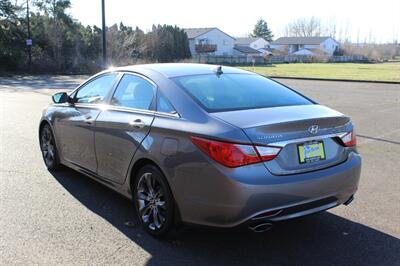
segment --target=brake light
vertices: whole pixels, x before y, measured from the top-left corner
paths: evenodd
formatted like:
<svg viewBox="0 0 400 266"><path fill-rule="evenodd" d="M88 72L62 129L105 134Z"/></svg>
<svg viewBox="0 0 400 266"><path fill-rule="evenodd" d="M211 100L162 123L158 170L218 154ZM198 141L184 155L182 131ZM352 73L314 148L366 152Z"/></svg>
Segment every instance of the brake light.
<svg viewBox="0 0 400 266"><path fill-rule="evenodd" d="M276 157L280 150L280 148L274 147L269 147L248 145L238 144L223 142L212 140L196 137L192 137L191 139L194 144L201 150L206 154L219 163L225 166L230 167L237 167L260 162L270 160Z"/></svg>
<svg viewBox="0 0 400 266"><path fill-rule="evenodd" d="M349 132L343 136L341 138L342 141L345 146L348 147L356 146L357 141L356 140L356 136L352 130L351 132Z"/></svg>
<svg viewBox="0 0 400 266"><path fill-rule="evenodd" d="M271 146L256 146L256 148L260 156L263 161L268 161L273 159L277 156L281 149L282 148Z"/></svg>

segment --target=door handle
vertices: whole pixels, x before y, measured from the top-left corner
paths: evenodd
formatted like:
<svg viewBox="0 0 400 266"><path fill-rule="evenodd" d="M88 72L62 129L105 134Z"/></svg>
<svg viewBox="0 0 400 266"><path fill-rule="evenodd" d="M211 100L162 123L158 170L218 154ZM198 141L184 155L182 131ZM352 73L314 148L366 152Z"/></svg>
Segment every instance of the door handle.
<svg viewBox="0 0 400 266"><path fill-rule="evenodd" d="M140 119L136 119L136 120L129 122L129 125L137 129L141 129L147 125Z"/></svg>
<svg viewBox="0 0 400 266"><path fill-rule="evenodd" d="M85 116L84 122L88 124L93 124L94 120L93 120L91 115L86 115L88 116Z"/></svg>

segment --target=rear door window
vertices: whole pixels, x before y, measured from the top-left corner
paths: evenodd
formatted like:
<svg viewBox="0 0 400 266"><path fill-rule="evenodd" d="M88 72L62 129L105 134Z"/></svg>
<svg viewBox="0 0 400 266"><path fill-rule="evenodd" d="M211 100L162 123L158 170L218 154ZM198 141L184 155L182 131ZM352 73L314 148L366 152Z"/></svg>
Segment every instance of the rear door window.
<svg viewBox="0 0 400 266"><path fill-rule="evenodd" d="M174 78L174 81L188 93L208 112L216 112L237 110L276 107L280 106L301 105L313 104L314 103L292 90L278 83L259 75L249 74L224 74L220 75L210 74L205 75L185 76Z"/></svg>
<svg viewBox="0 0 400 266"><path fill-rule="evenodd" d="M152 83L145 79L141 77L135 75L125 74L120 81L112 98L111 103L113 105L131 108L137 109L148 110L152 108L154 96L155 96L156 87Z"/></svg>

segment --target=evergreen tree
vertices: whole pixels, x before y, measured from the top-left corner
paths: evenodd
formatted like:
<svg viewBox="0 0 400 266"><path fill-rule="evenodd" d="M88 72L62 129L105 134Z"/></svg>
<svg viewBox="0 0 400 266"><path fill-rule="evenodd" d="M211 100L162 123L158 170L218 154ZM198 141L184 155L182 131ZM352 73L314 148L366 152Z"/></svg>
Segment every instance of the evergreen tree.
<svg viewBox="0 0 400 266"><path fill-rule="evenodd" d="M24 29L25 18L21 18L20 14L21 10L21 7L14 4L9 0L0 0L0 70L17 70L23 63L26 59L26 52L25 39L27 38L26 33Z"/></svg>
<svg viewBox="0 0 400 266"><path fill-rule="evenodd" d="M266 21L264 19L260 18L255 25L254 28L252 35L254 37L261 37L270 42L272 41L273 37L272 31L269 28Z"/></svg>

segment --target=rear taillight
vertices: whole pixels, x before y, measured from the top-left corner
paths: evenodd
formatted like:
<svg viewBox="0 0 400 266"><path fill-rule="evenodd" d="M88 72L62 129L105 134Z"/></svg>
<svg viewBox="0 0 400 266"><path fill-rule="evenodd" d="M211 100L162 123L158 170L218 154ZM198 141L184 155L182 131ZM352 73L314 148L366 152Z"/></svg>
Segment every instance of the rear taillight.
<svg viewBox="0 0 400 266"><path fill-rule="evenodd" d="M282 148L271 146L256 146L256 148L263 162L264 161L268 161L273 159L277 156L281 149Z"/></svg>
<svg viewBox="0 0 400 266"><path fill-rule="evenodd" d="M277 156L280 150L280 148L275 147L247 145L223 142L212 140L196 137L192 137L192 142L201 150L213 159L223 165L229 167L237 167L260 162L265 161L271 160Z"/></svg>
<svg viewBox="0 0 400 266"><path fill-rule="evenodd" d="M349 147L351 147L356 146L357 142L356 140L356 136L354 132L352 131L350 132L349 132L343 136L341 137L342 143L343 141L344 146Z"/></svg>

